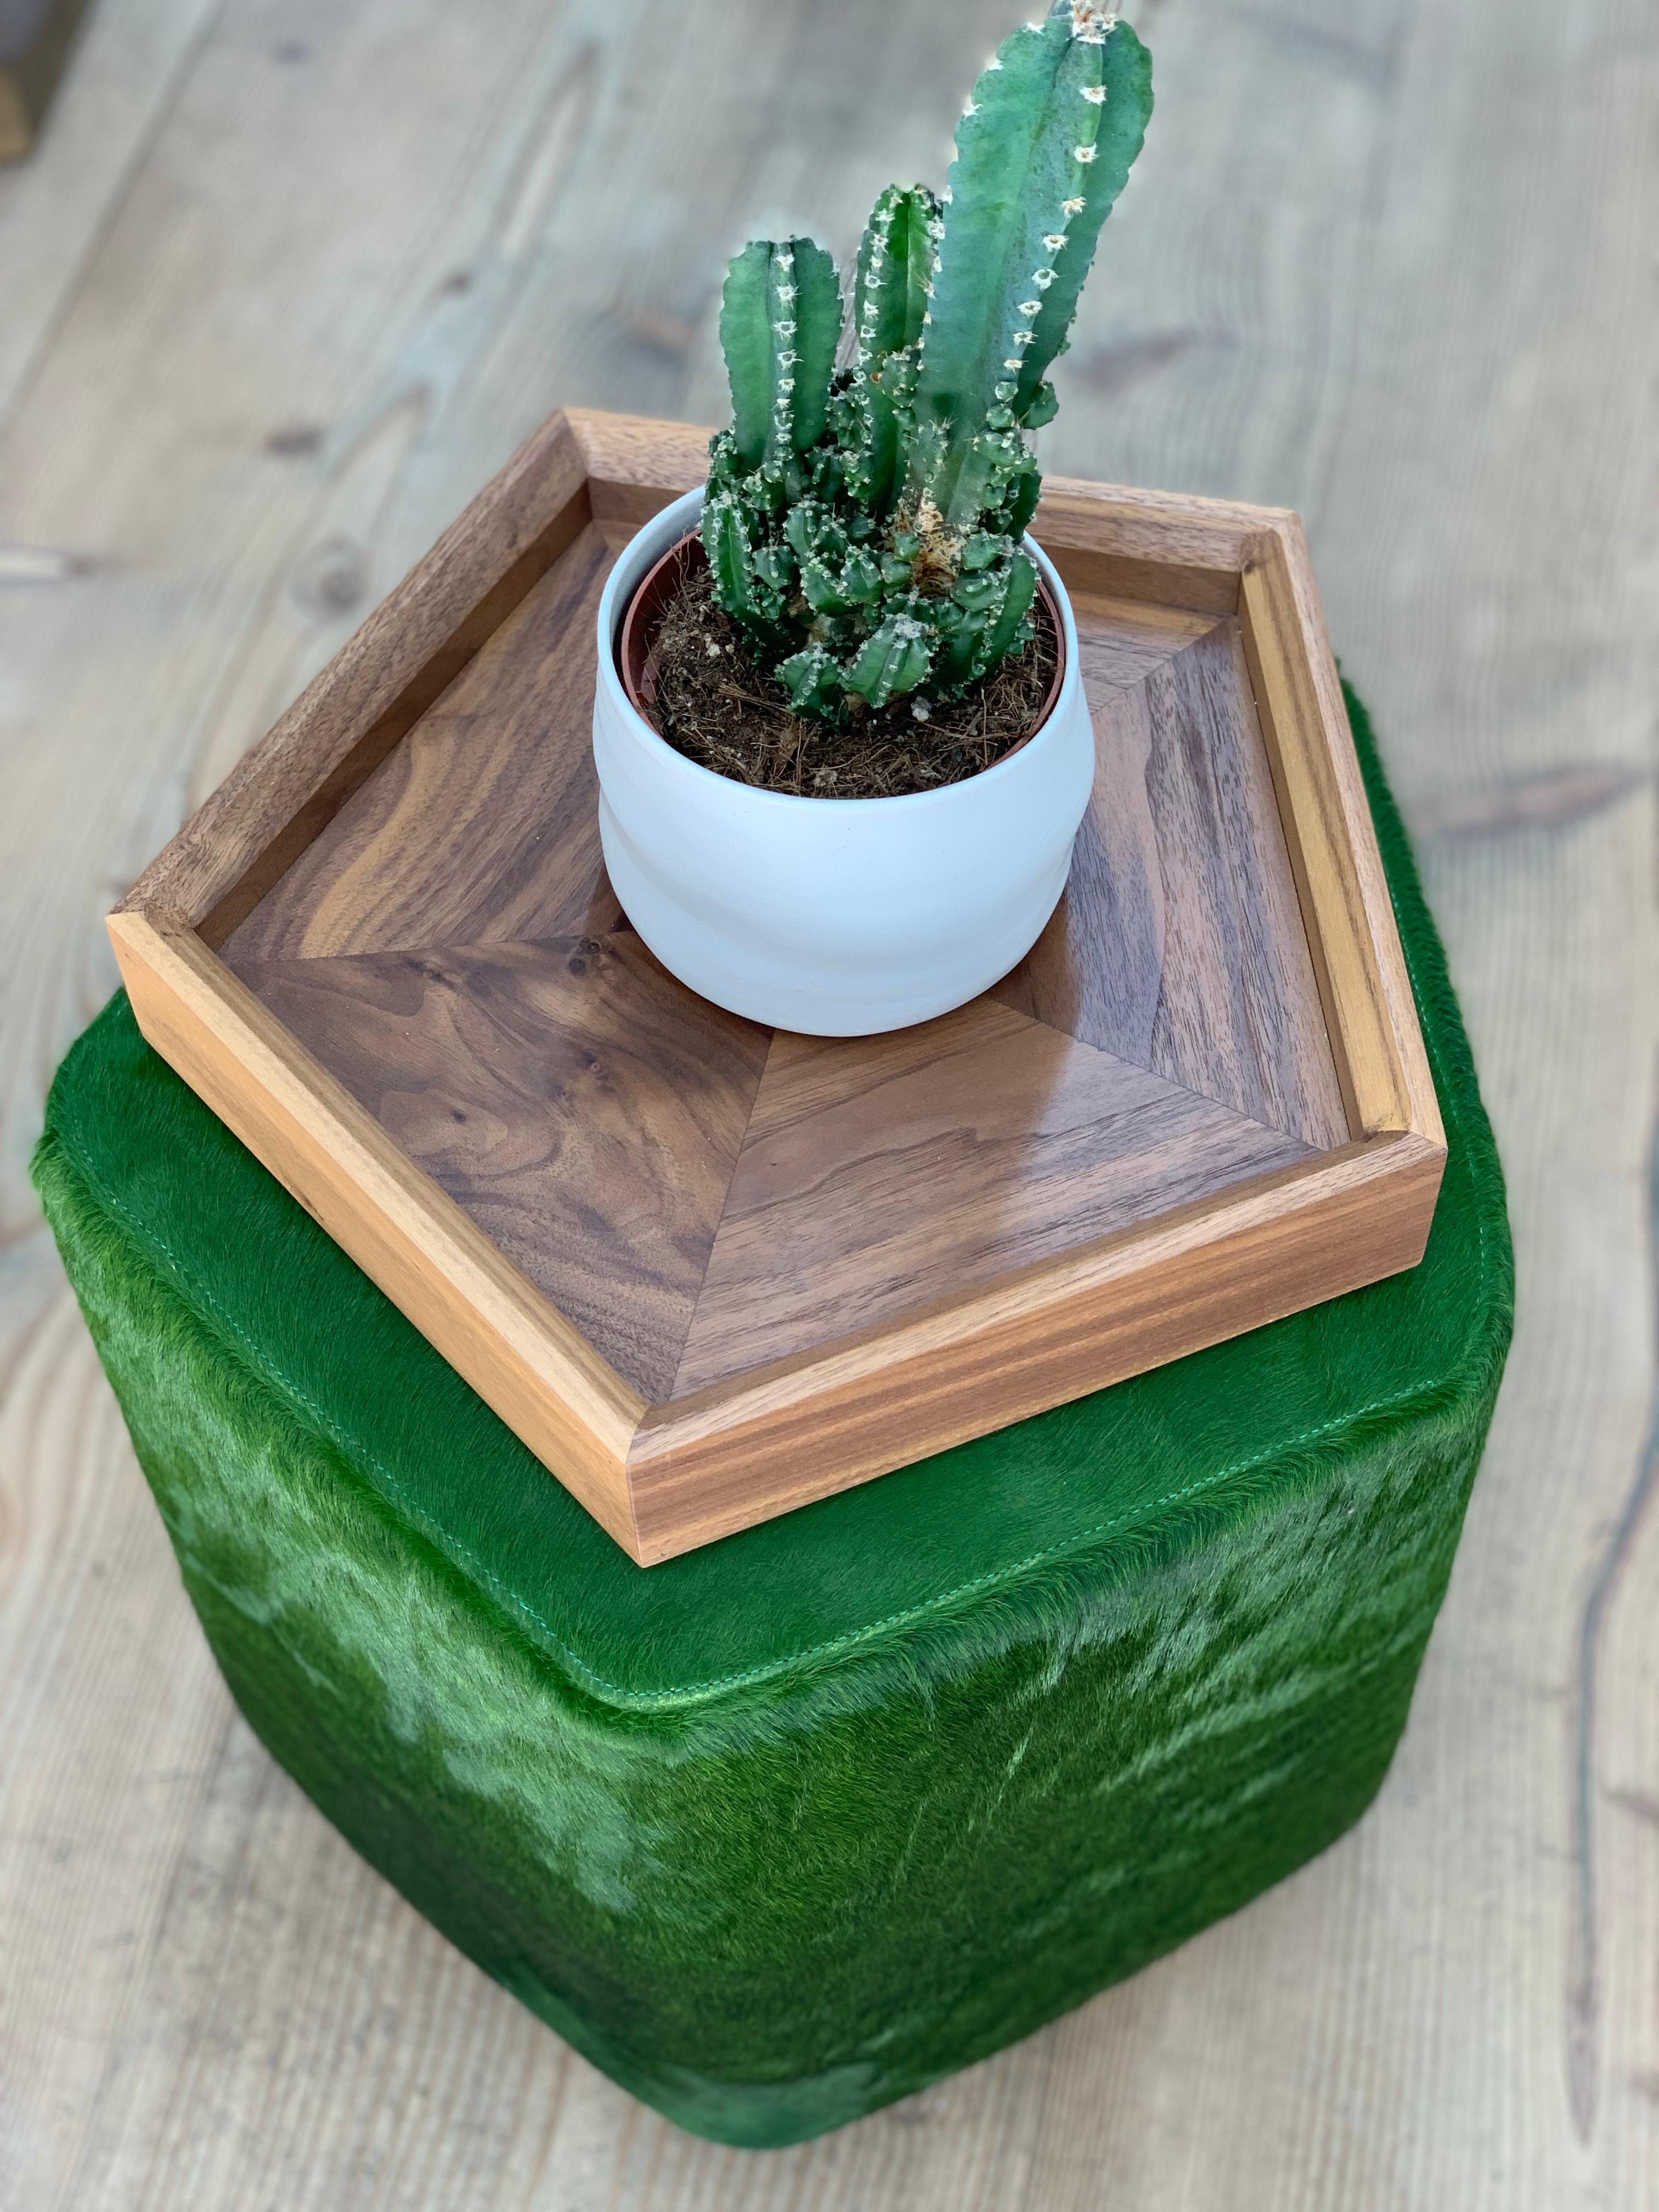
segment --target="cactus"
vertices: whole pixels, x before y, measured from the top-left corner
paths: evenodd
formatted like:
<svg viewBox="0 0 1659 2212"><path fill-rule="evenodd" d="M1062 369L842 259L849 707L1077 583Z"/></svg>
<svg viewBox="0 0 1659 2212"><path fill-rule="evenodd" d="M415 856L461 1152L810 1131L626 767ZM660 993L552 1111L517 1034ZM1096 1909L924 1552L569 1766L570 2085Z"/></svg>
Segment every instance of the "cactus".
<svg viewBox="0 0 1659 2212"><path fill-rule="evenodd" d="M881 194L866 228L858 258L854 297L855 353L838 416L848 490L854 499L884 514L890 508L897 489L900 448L899 410L908 405L943 228L941 204L925 186L907 190L895 185Z"/></svg>
<svg viewBox="0 0 1659 2212"><path fill-rule="evenodd" d="M1150 56L1130 27L1086 0L1059 0L1048 17L1010 35L980 77L959 124L946 194L893 185L876 203L857 258L850 363L836 373L844 307L833 258L811 240L751 243L729 264L720 326L732 386L732 427L713 439L702 532L718 602L745 632L799 713L836 720L911 692L941 700L960 695L1030 639L1036 571L1020 544L1041 488L1028 434L1053 417L1056 400L1046 373L1064 347L1102 227L1139 150L1152 106Z"/></svg>

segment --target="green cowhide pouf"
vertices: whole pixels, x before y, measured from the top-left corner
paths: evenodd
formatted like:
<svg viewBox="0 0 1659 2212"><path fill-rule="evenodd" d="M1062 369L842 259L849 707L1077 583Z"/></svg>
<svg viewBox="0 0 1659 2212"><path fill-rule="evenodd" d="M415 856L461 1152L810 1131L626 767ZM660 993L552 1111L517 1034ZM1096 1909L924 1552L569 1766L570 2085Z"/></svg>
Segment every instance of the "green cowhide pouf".
<svg viewBox="0 0 1659 2212"><path fill-rule="evenodd" d="M1166 1951L1318 1853L1358 1817L1383 1779L1446 1581L1510 1337L1513 1279L1501 1178L1454 997L1361 714L1353 715L1449 1137L1449 1163L1421 1267L645 1572L634 1565L142 1040L118 997L73 1048L57 1079L34 1171L64 1255L216 1658L252 1727L345 1837L456 1943L599 2067L686 2128L738 2144L781 2144L839 2124L997 2050Z"/></svg>

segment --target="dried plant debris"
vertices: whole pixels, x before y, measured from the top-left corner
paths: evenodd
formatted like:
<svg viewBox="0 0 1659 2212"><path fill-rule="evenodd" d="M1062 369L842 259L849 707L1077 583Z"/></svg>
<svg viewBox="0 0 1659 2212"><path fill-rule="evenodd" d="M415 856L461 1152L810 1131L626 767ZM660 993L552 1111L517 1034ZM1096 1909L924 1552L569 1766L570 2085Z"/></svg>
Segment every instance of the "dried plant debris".
<svg viewBox="0 0 1659 2212"><path fill-rule="evenodd" d="M945 703L896 696L882 707L852 714L839 726L794 714L785 686L761 668L743 631L718 605L709 570L701 563L690 571L665 610L651 649L656 682L650 717L661 735L687 758L738 782L796 795L834 799L888 797L924 792L964 780L995 764L1030 734L1051 690L1059 652L1050 615L1039 599L1032 638L1023 650L1005 659L969 694Z"/></svg>

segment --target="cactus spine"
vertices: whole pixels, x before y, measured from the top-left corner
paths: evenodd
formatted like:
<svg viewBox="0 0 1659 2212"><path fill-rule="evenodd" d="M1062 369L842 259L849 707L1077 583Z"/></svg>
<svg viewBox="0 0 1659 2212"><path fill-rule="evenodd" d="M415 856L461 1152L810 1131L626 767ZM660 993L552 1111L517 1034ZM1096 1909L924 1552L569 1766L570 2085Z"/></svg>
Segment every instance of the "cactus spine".
<svg viewBox="0 0 1659 2212"><path fill-rule="evenodd" d="M977 681L1029 638L1036 572L1019 545L1041 484L1027 436L1055 412L1047 371L1064 347L1101 228L1140 148L1152 105L1150 56L1129 26L1085 0L1059 0L1048 16L1005 40L964 109L944 202L922 187L889 187L874 208L857 258L850 366L835 374L843 307L833 260L810 240L751 243L730 264L720 325L732 390L732 428L713 440L702 532L720 605L744 627L802 713L834 718L911 691L948 698Z"/></svg>

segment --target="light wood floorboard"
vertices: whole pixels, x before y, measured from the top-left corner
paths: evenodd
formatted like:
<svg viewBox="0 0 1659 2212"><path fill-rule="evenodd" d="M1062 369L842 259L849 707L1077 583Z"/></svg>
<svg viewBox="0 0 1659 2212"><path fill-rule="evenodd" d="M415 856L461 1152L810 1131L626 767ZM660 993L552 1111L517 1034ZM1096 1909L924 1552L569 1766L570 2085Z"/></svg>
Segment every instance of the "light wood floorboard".
<svg viewBox="0 0 1659 2212"><path fill-rule="evenodd" d="M1138 0L1158 68L1159 114L1086 300L1046 457L1055 468L1301 507L1340 652L1373 707L1450 953L1509 1173L1522 1288L1516 1347L1452 1584L1399 1759L1373 1812L1323 1860L1165 1962L967 2076L798 2151L740 2154L684 2136L613 2088L453 1953L353 1856L252 1741L207 1658L120 1423L36 1212L24 1170L52 1066L114 982L100 916L143 863L518 441L560 400L707 419L722 405L713 319L722 257L754 228L809 224L843 246L890 175L933 174L969 75L1016 12L1010 0L102 0L35 163L0 177L0 2205L22 2212L1651 2212L1659 2200L1659 1561L1653 1169L1659 1049L1654 720L1659 501L1653 241L1659 222L1659 15L1640 0Z"/></svg>

